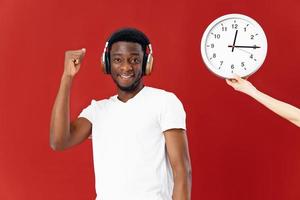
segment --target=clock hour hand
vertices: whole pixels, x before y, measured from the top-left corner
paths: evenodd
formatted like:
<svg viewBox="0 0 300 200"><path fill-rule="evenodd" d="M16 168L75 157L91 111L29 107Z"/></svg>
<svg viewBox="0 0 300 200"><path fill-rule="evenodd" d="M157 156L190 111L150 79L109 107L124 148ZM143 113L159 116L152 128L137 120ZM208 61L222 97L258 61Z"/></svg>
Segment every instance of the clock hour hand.
<svg viewBox="0 0 300 200"><path fill-rule="evenodd" d="M262 47L254 45L252 46L248 46L234 45L228 45L228 47L232 48L236 47L234 48L252 48L255 49L260 48Z"/></svg>
<svg viewBox="0 0 300 200"><path fill-rule="evenodd" d="M237 36L238 30L236 30L234 39L233 44L231 47L232 47L232 53L234 50L235 44Z"/></svg>

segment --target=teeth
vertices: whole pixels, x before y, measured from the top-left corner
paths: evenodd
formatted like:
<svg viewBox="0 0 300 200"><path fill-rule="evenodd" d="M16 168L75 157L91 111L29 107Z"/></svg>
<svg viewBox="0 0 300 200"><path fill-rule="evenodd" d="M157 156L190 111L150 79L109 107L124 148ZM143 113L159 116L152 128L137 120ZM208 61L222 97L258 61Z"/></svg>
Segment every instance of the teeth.
<svg viewBox="0 0 300 200"><path fill-rule="evenodd" d="M123 78L127 78L126 79L131 77L133 75L119 75Z"/></svg>

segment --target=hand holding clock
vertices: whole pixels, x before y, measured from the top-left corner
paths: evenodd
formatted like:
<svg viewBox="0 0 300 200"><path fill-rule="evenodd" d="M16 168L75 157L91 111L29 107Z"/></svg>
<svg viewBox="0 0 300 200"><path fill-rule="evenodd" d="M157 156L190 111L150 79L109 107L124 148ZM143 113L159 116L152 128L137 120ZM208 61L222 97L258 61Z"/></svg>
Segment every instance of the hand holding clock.
<svg viewBox="0 0 300 200"><path fill-rule="evenodd" d="M294 106L284 102L276 99L258 90L248 81L238 76L234 75L234 78L230 79L226 79L227 84L231 86L236 90L246 94L253 98L266 107L275 113L294 124L299 127L300 127L300 109Z"/></svg>
<svg viewBox="0 0 300 200"><path fill-rule="evenodd" d="M247 80L240 77L236 75L235 74L233 79L226 79L227 84L231 86L236 90L240 92L244 93L250 96L254 96L257 91L257 89L248 81Z"/></svg>

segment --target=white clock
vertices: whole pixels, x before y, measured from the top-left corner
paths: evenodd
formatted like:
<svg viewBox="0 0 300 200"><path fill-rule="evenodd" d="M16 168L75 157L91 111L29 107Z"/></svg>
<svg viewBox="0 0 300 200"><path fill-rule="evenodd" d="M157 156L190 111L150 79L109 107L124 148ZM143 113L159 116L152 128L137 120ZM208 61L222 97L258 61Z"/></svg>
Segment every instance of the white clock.
<svg viewBox="0 0 300 200"><path fill-rule="evenodd" d="M202 36L201 45L201 52L204 63L210 71L219 76L225 78L233 78L234 73L235 74L241 77L246 77L257 71L261 66L266 58L267 50L267 40L264 32L260 25L253 19L247 16L240 14L229 14L220 17L213 21L207 28Z"/></svg>

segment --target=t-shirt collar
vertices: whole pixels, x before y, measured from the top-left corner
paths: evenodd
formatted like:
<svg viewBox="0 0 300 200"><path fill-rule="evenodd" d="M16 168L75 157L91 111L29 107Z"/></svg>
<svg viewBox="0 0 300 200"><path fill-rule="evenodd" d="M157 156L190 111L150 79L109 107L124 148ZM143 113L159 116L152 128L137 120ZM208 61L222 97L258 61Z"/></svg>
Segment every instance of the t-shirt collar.
<svg viewBox="0 0 300 200"><path fill-rule="evenodd" d="M118 95L115 95L112 97L114 101L119 102L117 103L128 104L130 102L134 101L140 97L138 96L142 96L140 95L145 92L145 89L146 91L148 87L146 86L144 86L137 94L125 102L121 101L118 97Z"/></svg>

